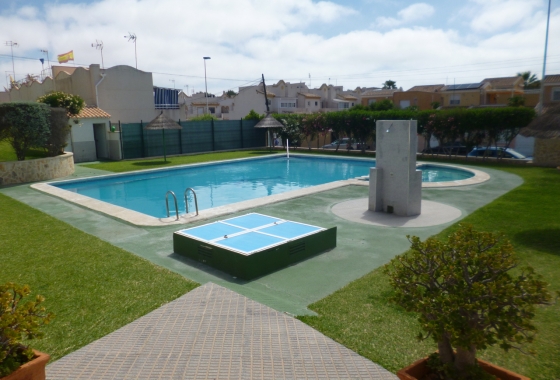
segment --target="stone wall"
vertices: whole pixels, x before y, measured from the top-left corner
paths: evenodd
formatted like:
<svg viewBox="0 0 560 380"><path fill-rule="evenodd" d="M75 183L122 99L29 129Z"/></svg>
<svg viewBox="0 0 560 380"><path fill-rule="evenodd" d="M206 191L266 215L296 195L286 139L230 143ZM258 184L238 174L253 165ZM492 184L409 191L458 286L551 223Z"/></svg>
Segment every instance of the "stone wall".
<svg viewBox="0 0 560 380"><path fill-rule="evenodd" d="M48 180L67 176L74 173L74 162L72 153L64 153L63 155L52 157L38 159L19 161L0 162L0 186L7 185Z"/></svg>
<svg viewBox="0 0 560 380"><path fill-rule="evenodd" d="M534 153L533 164L537 166L552 167L556 167L560 166L560 139L545 139L535 138L535 146Z"/></svg>

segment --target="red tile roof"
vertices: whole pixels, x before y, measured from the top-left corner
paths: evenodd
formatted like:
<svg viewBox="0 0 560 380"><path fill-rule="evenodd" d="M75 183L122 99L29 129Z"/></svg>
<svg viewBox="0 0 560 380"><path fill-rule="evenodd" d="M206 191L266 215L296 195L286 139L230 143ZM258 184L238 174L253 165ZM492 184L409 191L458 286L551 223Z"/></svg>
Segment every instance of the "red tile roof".
<svg viewBox="0 0 560 380"><path fill-rule="evenodd" d="M78 118L78 119L93 118L109 118L112 116L98 107L90 106L85 106L76 117L76 115L69 115L69 117Z"/></svg>
<svg viewBox="0 0 560 380"><path fill-rule="evenodd" d="M555 74L557 75L546 75L545 78L546 79L542 82L545 84L552 83L560 83L560 74Z"/></svg>
<svg viewBox="0 0 560 380"><path fill-rule="evenodd" d="M494 89L509 89L513 88L515 84L520 78L520 76L514 76L516 77L511 77L491 78L487 78L482 81L482 83L489 83L492 87Z"/></svg>
<svg viewBox="0 0 560 380"><path fill-rule="evenodd" d="M431 92L436 92L438 91L446 85L443 84L438 84L434 85L423 85L415 86L411 88L408 90L406 91L412 91Z"/></svg>
<svg viewBox="0 0 560 380"><path fill-rule="evenodd" d="M394 92L399 91L401 91L397 89L386 89L382 90L377 90L367 91L362 94L362 97L369 97L388 96L392 96Z"/></svg>

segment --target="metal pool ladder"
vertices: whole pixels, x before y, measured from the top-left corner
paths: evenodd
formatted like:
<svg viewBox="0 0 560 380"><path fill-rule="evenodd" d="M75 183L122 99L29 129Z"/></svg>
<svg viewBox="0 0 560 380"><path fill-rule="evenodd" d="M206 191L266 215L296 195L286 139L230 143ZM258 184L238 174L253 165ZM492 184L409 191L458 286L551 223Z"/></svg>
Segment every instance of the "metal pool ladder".
<svg viewBox="0 0 560 380"><path fill-rule="evenodd" d="M195 205L196 215L197 217L199 214L198 210L197 197L195 192L194 189L190 188L187 188L184 193L184 196L186 208L186 214L188 214L189 213L187 196L189 189L192 193L194 198Z"/></svg>
<svg viewBox="0 0 560 380"><path fill-rule="evenodd" d="M165 198L166 203L167 217L171 217L170 216L168 201L168 196L170 193L173 197L175 206L176 214L176 220L179 220L179 213L176 195L175 195L173 191L167 191Z"/></svg>

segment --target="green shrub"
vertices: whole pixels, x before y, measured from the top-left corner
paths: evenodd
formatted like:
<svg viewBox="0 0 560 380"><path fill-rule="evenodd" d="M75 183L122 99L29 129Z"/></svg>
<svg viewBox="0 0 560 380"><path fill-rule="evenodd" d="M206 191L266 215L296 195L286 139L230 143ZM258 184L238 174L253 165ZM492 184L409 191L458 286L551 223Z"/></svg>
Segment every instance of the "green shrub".
<svg viewBox="0 0 560 380"><path fill-rule="evenodd" d="M26 153L30 147L41 147L45 145L50 135L50 109L47 105L38 103L24 103L14 102L8 103L0 104L0 131L3 137L8 139L14 150L19 161L24 160Z"/></svg>
<svg viewBox="0 0 560 380"><path fill-rule="evenodd" d="M85 106L85 102L80 96L66 93L58 91L59 92L51 92L42 96L37 99L37 102L46 104L52 107L61 107L66 109L70 115L78 115Z"/></svg>
<svg viewBox="0 0 560 380"><path fill-rule="evenodd" d="M251 109L249 113L242 119L247 120L255 120L259 121L264 118L264 115L261 115L252 109Z"/></svg>
<svg viewBox="0 0 560 380"><path fill-rule="evenodd" d="M64 148L67 144L67 141L71 128L68 122L69 119L67 113L67 109L58 107L56 108L51 108L50 121L50 135L45 146L48 152L49 156L53 157L64 153Z"/></svg>
<svg viewBox="0 0 560 380"><path fill-rule="evenodd" d="M407 310L418 313L420 325L427 335L419 334L418 339L432 337L437 344L439 352L439 362L431 361L433 366L446 372L445 378L460 379L479 379L476 374L476 351L497 343L505 350L533 340L535 328L531 321L535 314L535 305L548 303L550 299L546 283L529 267L524 268L515 276L509 272L518 265L511 243L491 233L477 232L469 225L461 225L457 231L450 235L447 243L429 237L424 243L417 237L408 237L411 244L411 251L394 259L384 269L395 292L393 301Z"/></svg>
<svg viewBox="0 0 560 380"><path fill-rule="evenodd" d="M202 114L204 115L197 116L190 119L187 121L205 121L218 120L217 117L214 116L210 114Z"/></svg>
<svg viewBox="0 0 560 380"><path fill-rule="evenodd" d="M37 295L34 301L29 301L22 305L22 299L30 294L30 290L28 286L19 286L13 283L7 283L0 286L0 377L6 376L23 364L29 361L33 358L33 352L29 347L22 344L22 339L27 339L42 338L40 327L49 322L53 315L45 312L44 307L39 306L45 299L41 296Z"/></svg>

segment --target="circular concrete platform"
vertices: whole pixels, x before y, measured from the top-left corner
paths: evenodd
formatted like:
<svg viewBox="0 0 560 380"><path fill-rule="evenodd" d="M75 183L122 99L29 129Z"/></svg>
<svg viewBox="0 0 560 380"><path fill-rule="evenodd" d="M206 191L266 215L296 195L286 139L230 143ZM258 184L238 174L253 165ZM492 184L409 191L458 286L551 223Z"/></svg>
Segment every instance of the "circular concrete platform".
<svg viewBox="0 0 560 380"><path fill-rule="evenodd" d="M344 219L354 222L385 227L425 227L438 225L450 222L462 216L462 212L457 208L433 201L422 200L420 215L407 217L378 212L373 212L368 210L368 198L361 198L335 204L331 210L334 214Z"/></svg>

